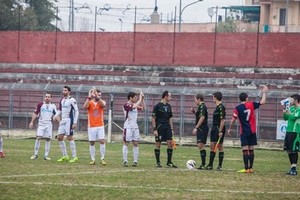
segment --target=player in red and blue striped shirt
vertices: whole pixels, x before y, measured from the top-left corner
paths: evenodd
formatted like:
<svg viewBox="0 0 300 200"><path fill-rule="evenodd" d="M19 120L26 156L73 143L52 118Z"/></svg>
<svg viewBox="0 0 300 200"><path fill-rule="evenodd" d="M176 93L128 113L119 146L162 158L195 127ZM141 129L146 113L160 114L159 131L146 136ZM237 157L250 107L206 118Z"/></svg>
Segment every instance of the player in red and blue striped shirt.
<svg viewBox="0 0 300 200"><path fill-rule="evenodd" d="M253 171L254 155L254 145L257 145L256 129L256 125L255 110L257 109L266 102L266 93L268 89L268 87L267 86L263 86L262 91L262 97L260 101L258 102L248 101L248 95L245 93L240 93L239 97L241 104L236 107L233 114L228 131L228 134L231 135L231 129L234 123L237 119L239 119L240 125L240 136L241 144L243 152L243 159L245 168L241 170L237 171L239 172L246 173L252 173Z"/></svg>

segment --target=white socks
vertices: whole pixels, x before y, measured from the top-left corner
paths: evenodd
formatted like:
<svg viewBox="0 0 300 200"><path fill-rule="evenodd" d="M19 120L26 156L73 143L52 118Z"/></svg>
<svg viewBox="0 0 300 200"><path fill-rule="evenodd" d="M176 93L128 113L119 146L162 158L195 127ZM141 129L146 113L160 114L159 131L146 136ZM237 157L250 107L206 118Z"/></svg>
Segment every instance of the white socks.
<svg viewBox="0 0 300 200"><path fill-rule="evenodd" d="M127 158L128 154L128 146L127 145L123 145L123 150L122 148L123 156L123 161L125 162L126 161L127 163L128 159L128 156Z"/></svg>
<svg viewBox="0 0 300 200"><path fill-rule="evenodd" d="M48 142L46 139L45 144L45 155L43 156L48 157L50 149L50 139Z"/></svg>
<svg viewBox="0 0 300 200"><path fill-rule="evenodd" d="M105 142L104 144L100 144L100 151L101 159L102 161L105 157L105 153L106 149Z"/></svg>
<svg viewBox="0 0 300 200"><path fill-rule="evenodd" d="M138 162L139 152L139 147L135 147L134 145L133 150L133 160L134 158L133 162Z"/></svg>
<svg viewBox="0 0 300 200"><path fill-rule="evenodd" d="M133 162L138 162L139 154L139 147L133 147ZM123 155L123 159L124 163L126 161L128 161L128 147L127 145L123 145L123 151L122 149Z"/></svg>
<svg viewBox="0 0 300 200"><path fill-rule="evenodd" d="M76 153L76 146L74 140L70 140L72 141L69 141L70 148L72 153L72 156L73 158L77 156Z"/></svg>
<svg viewBox="0 0 300 200"><path fill-rule="evenodd" d="M67 154L65 142L63 141L59 141L59 145L61 149L63 156L69 156Z"/></svg>
<svg viewBox="0 0 300 200"><path fill-rule="evenodd" d="M4 151L3 150L3 139L4 138L0 137L0 152Z"/></svg>
<svg viewBox="0 0 300 200"><path fill-rule="evenodd" d="M91 160L95 161L95 145L91 146L90 144L89 149L91 157Z"/></svg>
<svg viewBox="0 0 300 200"><path fill-rule="evenodd" d="M34 155L38 155L38 153L40 146L40 140L36 139L34 149Z"/></svg>

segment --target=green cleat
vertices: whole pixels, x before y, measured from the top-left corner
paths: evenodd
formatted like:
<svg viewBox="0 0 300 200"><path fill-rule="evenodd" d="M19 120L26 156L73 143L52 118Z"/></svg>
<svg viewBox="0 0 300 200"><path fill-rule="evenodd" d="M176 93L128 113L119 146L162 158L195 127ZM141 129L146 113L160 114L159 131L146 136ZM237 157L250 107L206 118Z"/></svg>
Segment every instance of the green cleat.
<svg viewBox="0 0 300 200"><path fill-rule="evenodd" d="M236 172L240 173L251 173L249 169L242 169Z"/></svg>
<svg viewBox="0 0 300 200"><path fill-rule="evenodd" d="M79 160L78 157L73 157L75 158L70 159L69 163L74 163L78 161Z"/></svg>
<svg viewBox="0 0 300 200"><path fill-rule="evenodd" d="M63 157L57 160L57 162L65 162L69 161L69 157L67 156L63 156Z"/></svg>

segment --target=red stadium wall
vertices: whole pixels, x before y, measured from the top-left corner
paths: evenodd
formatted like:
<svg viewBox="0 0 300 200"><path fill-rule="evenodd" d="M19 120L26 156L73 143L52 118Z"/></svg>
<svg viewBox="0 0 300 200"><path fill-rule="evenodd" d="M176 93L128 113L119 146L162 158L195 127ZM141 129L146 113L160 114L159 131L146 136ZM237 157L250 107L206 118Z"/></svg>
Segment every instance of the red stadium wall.
<svg viewBox="0 0 300 200"><path fill-rule="evenodd" d="M108 64L129 65L153 65L170 66L174 65L195 66L224 66L287 67L297 68L300 64L300 34L271 33L267 34L245 33L175 33L103 33L81 32L12 32L9 31L5 32L0 32L0 63L49 63L72 64Z"/></svg>

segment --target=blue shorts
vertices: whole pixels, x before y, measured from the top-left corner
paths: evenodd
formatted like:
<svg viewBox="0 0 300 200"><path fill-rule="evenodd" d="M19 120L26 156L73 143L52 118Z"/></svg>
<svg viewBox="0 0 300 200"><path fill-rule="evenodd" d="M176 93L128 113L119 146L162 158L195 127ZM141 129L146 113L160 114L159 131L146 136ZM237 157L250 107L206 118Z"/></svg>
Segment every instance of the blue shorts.
<svg viewBox="0 0 300 200"><path fill-rule="evenodd" d="M242 147L245 146L252 146L257 145L257 140L256 133L242 133L240 136L241 145Z"/></svg>

